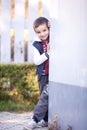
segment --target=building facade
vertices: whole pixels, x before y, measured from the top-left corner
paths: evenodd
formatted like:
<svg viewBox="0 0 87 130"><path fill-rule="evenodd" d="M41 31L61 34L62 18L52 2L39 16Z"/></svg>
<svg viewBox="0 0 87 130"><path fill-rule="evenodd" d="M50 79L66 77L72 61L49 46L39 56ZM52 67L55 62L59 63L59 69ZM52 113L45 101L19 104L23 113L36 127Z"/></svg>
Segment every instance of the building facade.
<svg viewBox="0 0 87 130"><path fill-rule="evenodd" d="M86 124L87 116L87 102L86 104L87 98L87 57L86 59L87 51L87 2L86 0L55 0L54 2L55 4L53 9L53 3L52 6L52 10L54 14L52 18L51 39L51 45L50 66L50 70L49 99L49 120L52 121L56 113L58 116L58 123L61 128L61 130L87 130L87 122ZM54 11L55 7L57 9Z"/></svg>

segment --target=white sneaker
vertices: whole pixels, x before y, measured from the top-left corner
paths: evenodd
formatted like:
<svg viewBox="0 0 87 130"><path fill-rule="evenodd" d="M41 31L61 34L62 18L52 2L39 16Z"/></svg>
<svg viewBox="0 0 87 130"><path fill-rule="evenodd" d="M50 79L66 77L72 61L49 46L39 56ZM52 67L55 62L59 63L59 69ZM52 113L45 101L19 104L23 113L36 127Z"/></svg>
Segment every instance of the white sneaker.
<svg viewBox="0 0 87 130"><path fill-rule="evenodd" d="M25 128L23 129L28 130L32 129L32 130L36 128L37 128L37 123L32 119L28 124L23 127Z"/></svg>
<svg viewBox="0 0 87 130"><path fill-rule="evenodd" d="M48 126L48 122L46 122L42 119L39 123L38 121L38 127L47 127Z"/></svg>

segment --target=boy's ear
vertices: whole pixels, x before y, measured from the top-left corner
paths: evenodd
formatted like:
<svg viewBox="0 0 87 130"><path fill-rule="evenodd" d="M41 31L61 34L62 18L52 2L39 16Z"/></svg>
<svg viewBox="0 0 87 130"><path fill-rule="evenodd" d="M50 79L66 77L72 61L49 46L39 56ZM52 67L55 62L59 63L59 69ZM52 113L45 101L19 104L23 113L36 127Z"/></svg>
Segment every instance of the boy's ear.
<svg viewBox="0 0 87 130"><path fill-rule="evenodd" d="M48 20L48 26L50 29L51 25L50 22Z"/></svg>

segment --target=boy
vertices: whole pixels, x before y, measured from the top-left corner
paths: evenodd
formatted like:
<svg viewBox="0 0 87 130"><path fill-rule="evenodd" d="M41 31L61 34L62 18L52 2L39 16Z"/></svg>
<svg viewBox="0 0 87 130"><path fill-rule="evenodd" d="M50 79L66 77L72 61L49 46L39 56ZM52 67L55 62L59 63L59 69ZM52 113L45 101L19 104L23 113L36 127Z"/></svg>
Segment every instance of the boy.
<svg viewBox="0 0 87 130"><path fill-rule="evenodd" d="M49 40L50 24L49 20L47 18L43 17L38 17L40 18L37 18L34 22L33 26L34 30L37 35L39 39L33 42L35 43L33 43L34 49L34 62L36 66L36 73L38 77L38 82L40 93L40 98L34 110L34 112L32 120L28 125L27 127L28 127L32 129L38 127L43 127L47 126L48 122L48 90L49 74L49 53L50 47Z"/></svg>

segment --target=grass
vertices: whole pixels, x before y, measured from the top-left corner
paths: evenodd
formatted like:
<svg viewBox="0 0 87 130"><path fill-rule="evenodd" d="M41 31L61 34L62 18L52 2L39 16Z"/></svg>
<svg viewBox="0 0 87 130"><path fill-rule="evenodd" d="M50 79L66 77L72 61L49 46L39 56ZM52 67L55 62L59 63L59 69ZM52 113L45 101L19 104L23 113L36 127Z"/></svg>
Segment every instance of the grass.
<svg viewBox="0 0 87 130"><path fill-rule="evenodd" d="M31 111L33 110L35 105L34 104L30 104L26 102L20 103L21 102L17 103L19 102L14 102L10 100L6 101L0 101L0 111L11 111L18 112Z"/></svg>

